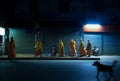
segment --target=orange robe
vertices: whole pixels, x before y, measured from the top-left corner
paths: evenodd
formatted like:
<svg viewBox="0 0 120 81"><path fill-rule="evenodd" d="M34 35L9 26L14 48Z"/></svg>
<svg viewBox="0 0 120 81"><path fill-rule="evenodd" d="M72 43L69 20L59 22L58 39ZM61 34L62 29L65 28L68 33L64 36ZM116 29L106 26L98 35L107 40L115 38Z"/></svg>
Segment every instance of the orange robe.
<svg viewBox="0 0 120 81"><path fill-rule="evenodd" d="M59 53L60 56L63 56L64 54L64 45L62 41L60 41L58 45Z"/></svg>
<svg viewBox="0 0 120 81"><path fill-rule="evenodd" d="M87 46L86 51L87 49L87 55L89 55L90 57L91 53L91 43L88 43Z"/></svg>
<svg viewBox="0 0 120 81"><path fill-rule="evenodd" d="M16 57L15 46L16 48L14 40L11 40L9 44L9 58L12 59L16 58Z"/></svg>
<svg viewBox="0 0 120 81"><path fill-rule="evenodd" d="M35 47L35 56L37 56L41 55L42 57L42 42L40 41L41 42L36 42Z"/></svg>
<svg viewBox="0 0 120 81"><path fill-rule="evenodd" d="M79 49L79 53L81 56L85 55L84 44L83 40L82 42L81 40Z"/></svg>
<svg viewBox="0 0 120 81"><path fill-rule="evenodd" d="M76 54L76 42L72 40L73 41L70 41L71 52L69 52L73 55Z"/></svg>

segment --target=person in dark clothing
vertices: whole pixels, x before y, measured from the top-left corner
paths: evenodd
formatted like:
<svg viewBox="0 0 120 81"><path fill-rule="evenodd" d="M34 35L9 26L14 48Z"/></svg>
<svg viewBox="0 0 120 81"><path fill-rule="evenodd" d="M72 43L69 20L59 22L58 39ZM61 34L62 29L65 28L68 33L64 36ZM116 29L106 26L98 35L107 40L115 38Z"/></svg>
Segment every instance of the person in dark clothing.
<svg viewBox="0 0 120 81"><path fill-rule="evenodd" d="M51 56L56 56L57 55L57 51L55 47L52 47Z"/></svg>
<svg viewBox="0 0 120 81"><path fill-rule="evenodd" d="M92 56L91 55L91 48L92 46L90 40L88 40L87 48L86 49L88 57Z"/></svg>

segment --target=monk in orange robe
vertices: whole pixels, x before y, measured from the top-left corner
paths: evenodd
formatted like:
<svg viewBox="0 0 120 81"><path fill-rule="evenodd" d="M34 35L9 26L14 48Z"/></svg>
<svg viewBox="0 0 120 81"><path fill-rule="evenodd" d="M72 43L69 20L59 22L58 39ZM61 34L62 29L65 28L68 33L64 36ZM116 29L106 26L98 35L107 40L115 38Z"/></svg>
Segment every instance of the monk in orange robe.
<svg viewBox="0 0 120 81"><path fill-rule="evenodd" d="M92 56L91 55L91 44L89 39L88 41L87 48L86 49L88 57Z"/></svg>
<svg viewBox="0 0 120 81"><path fill-rule="evenodd" d="M71 51L70 52L71 55L75 55L76 53L76 42L72 39L70 42Z"/></svg>
<svg viewBox="0 0 120 81"><path fill-rule="evenodd" d="M12 36L9 44L9 55L8 55L10 59L15 59L16 57L15 46L16 48L14 38Z"/></svg>
<svg viewBox="0 0 120 81"><path fill-rule="evenodd" d="M35 45L35 57L39 56L39 54L41 58L42 56L42 42L41 41L37 41Z"/></svg>
<svg viewBox="0 0 120 81"><path fill-rule="evenodd" d="M62 40L60 40L58 45L59 55L60 56L64 56L64 45Z"/></svg>
<svg viewBox="0 0 120 81"><path fill-rule="evenodd" d="M80 41L79 52L80 56L85 56L84 43L81 39Z"/></svg>

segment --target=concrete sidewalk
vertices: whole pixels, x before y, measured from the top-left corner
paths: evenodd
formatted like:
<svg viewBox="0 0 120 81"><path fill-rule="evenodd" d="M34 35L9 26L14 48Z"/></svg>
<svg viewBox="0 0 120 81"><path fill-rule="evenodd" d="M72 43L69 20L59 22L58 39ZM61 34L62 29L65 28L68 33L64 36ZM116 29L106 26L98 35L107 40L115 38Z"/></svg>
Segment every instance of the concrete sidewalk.
<svg viewBox="0 0 120 81"><path fill-rule="evenodd" d="M16 61L17 59L20 60L120 60L120 56L118 55L104 55L94 56L92 55L91 57L83 56L85 57L73 56L62 56L64 57L56 56L49 56L46 54L43 55L42 58L38 56L39 57L35 57L34 54L16 54ZM0 60L8 60L8 56L6 55L1 55L0 58Z"/></svg>

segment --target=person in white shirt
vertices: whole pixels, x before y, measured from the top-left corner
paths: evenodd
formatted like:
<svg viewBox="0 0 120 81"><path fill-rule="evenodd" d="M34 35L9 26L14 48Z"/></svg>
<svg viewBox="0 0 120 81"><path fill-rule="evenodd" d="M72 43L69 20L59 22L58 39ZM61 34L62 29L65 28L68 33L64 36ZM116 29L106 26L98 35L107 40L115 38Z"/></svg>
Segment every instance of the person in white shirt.
<svg viewBox="0 0 120 81"><path fill-rule="evenodd" d="M92 49L93 55L98 56L99 49L95 46L94 45L93 51Z"/></svg>

